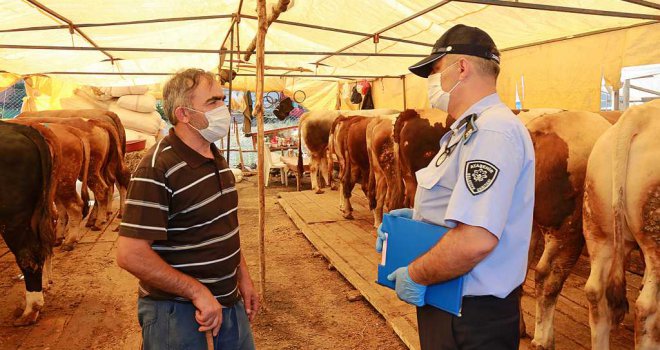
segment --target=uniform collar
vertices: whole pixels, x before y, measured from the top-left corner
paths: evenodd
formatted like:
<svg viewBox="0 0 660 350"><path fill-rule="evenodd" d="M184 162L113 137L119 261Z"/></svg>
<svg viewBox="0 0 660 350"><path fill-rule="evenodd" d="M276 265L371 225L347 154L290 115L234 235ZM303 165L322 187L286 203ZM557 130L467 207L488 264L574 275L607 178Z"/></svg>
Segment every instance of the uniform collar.
<svg viewBox="0 0 660 350"><path fill-rule="evenodd" d="M176 135L174 128L170 128L168 138L168 140L173 149L181 159L187 163L191 168L196 168L205 163L213 160L208 158L207 158L202 155L188 146ZM215 158L221 157L217 148L215 144L211 143L211 150Z"/></svg>
<svg viewBox="0 0 660 350"><path fill-rule="evenodd" d="M472 114L480 115L484 110L490 107L502 103L497 93L494 93L483 98L474 104L469 108L452 124L450 128L452 131L456 131L466 124L467 120L466 117Z"/></svg>

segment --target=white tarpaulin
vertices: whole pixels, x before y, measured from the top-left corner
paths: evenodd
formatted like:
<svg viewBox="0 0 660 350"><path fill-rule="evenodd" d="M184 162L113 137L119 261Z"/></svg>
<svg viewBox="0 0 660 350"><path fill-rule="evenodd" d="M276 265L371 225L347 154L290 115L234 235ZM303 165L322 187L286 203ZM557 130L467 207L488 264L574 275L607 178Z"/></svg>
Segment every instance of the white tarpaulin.
<svg viewBox="0 0 660 350"><path fill-rule="evenodd" d="M629 42L617 46L617 62L608 62L609 67L598 68L606 74L613 65L620 69L622 62L658 63L658 23L660 11L652 5L660 3L656 0L648 1L652 6L643 6L619 0L578 0L470 1L400 0L366 1L334 0L295 0L290 8L279 15L279 20L293 23L272 23L266 37L266 65L274 67L302 68L305 72L292 71L286 75L384 76L400 76L408 73L407 67L421 58L417 57L388 57L304 55L267 54L272 51L287 52L335 52L359 41L365 41L342 51L346 53L369 53L426 55L431 51L431 46L444 31L459 23L479 27L488 32L503 52L503 74L519 74L518 70L506 68L507 49L596 32L651 23L650 35L627 38L652 44ZM220 55L216 53L188 53L121 51L110 48L218 50L232 23L231 14L237 12L240 0L200 0L196 1L154 0L120 0L108 1L40 0L41 4L69 20L100 47L109 50L76 51L62 50L71 47L93 47L78 33L71 34L66 23L25 0L5 0L0 3L0 70L21 75L58 72L87 72L93 74L79 75L48 74L54 77L97 86L152 84L164 81L168 75L104 75L99 73L172 73L186 67L197 67L216 71ZM251 18L241 18L236 43L244 50L256 35L257 21ZM598 15L513 7L506 6L525 4L605 11ZM256 16L254 0L244 0L241 12L242 16ZM298 26L294 23L310 24L354 32L349 34ZM252 88L253 78L240 76L236 81L238 88ZM159 21L158 19L223 15L223 18ZM267 77L267 86L288 88L289 82ZM322 89L324 93L340 94L338 83L325 80L335 87ZM25 46L57 46L61 50L29 49ZM239 73L252 74L253 68L238 68L235 62L234 67ZM587 56L589 52L571 52L562 57ZM407 21L402 20L430 8L435 9ZM369 35L383 31L378 44ZM266 69L266 74L283 74L287 71ZM392 41L382 36L412 41L416 43ZM528 63L543 65L544 56L538 55L540 60ZM61 25L65 28L39 30L44 27ZM320 101L323 106L335 105L328 100ZM137 24L125 23L145 20L154 22ZM229 68L228 54L223 68ZM655 50L634 49L654 46ZM254 65L254 56L245 65ZM401 91L396 91L399 100L403 100ZM235 54L235 61L244 58ZM330 99L337 101L337 94Z"/></svg>

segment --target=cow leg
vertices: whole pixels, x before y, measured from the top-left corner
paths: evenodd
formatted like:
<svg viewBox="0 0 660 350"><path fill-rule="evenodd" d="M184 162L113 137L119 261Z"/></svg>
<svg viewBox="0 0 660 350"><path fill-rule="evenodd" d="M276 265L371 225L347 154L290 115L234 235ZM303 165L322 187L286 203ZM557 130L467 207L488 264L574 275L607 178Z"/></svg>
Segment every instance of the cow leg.
<svg viewBox="0 0 660 350"><path fill-rule="evenodd" d="M635 349L660 349L660 321L658 309L660 304L660 300L658 300L660 279L658 277L660 270L660 264L657 260L653 261L649 260L646 261L645 277L642 289L636 301L635 309ZM654 252L647 252L646 256L652 256ZM655 254L657 257L658 249L656 244Z"/></svg>
<svg viewBox="0 0 660 350"><path fill-rule="evenodd" d="M27 326L36 323L40 312L44 305L44 300L42 286L42 266L38 266L36 270L33 270L29 268L21 268L25 278L26 290L26 301L25 308L22 313L14 322L14 326Z"/></svg>
<svg viewBox="0 0 660 350"><path fill-rule="evenodd" d="M54 256L50 255L46 257L44 264L42 278L42 290L45 291L49 289L51 284L53 283L53 279L52 264L53 257Z"/></svg>
<svg viewBox="0 0 660 350"><path fill-rule="evenodd" d="M66 235L66 229L68 218L64 203L60 199L58 193L58 197L55 202L56 208L57 208L58 218L56 229L56 233L55 246L61 245Z"/></svg>
<svg viewBox="0 0 660 350"><path fill-rule="evenodd" d="M316 194L319 194L324 193L323 192L320 187L318 175L319 175L319 159L316 157L314 157L311 162L310 167L310 175L312 186L312 190L314 190Z"/></svg>
<svg viewBox="0 0 660 350"><path fill-rule="evenodd" d="M86 227L91 227L93 231L101 231L100 222L96 222L99 220L98 215L105 212L105 206L107 194L107 185L101 176L94 176L89 179L88 185L91 189L94 194L94 205L90 213L87 223Z"/></svg>
<svg viewBox="0 0 660 350"><path fill-rule="evenodd" d="M69 224L67 226L67 234L61 249L65 251L71 251L80 238L82 231L82 213L83 203L82 199L78 197L75 190L70 194L69 199L66 204L66 210L69 216L70 220Z"/></svg>
<svg viewBox="0 0 660 350"><path fill-rule="evenodd" d="M354 218L352 214L353 210L350 200L352 193L359 174L359 168L351 165L347 165L345 172L342 186L342 190L344 203L344 213L343 217L347 219L352 219Z"/></svg>
<svg viewBox="0 0 660 350"><path fill-rule="evenodd" d="M377 178L376 185L376 207L374 211L374 227L377 228L379 227L382 221L383 213L383 209L385 204L388 191L387 190L387 185L385 177L381 176L380 178Z"/></svg>
<svg viewBox="0 0 660 350"><path fill-rule="evenodd" d="M558 296L568 275L580 256L584 243L584 239L582 235L566 230L553 231L544 231L545 245L543 253L536 267L536 322L534 338L531 345L537 349L554 349L554 329L553 324L555 308Z"/></svg>
<svg viewBox="0 0 660 350"><path fill-rule="evenodd" d="M124 186L119 184L118 189L120 197L120 202L119 209L117 217L121 219L124 211L125 206L125 202L127 194L127 187ZM283 176L287 176L286 173L282 172Z"/></svg>
<svg viewBox="0 0 660 350"><path fill-rule="evenodd" d="M605 296L606 285L610 271L613 252L612 242L607 239L600 241L591 240L587 238L586 242L589 253L591 269L589 277L585 285L586 296L589 302L589 320L591 331L591 339L592 349L609 350L609 337L611 329L611 320L613 316L607 300Z"/></svg>
<svg viewBox="0 0 660 350"><path fill-rule="evenodd" d="M526 281L531 265L535 259L537 249L542 238L542 234L541 230L537 225L533 225L532 232L528 254L527 272L525 278ZM522 296L524 293L524 289L521 293L521 297L519 300L520 317L519 330L520 337L523 338L528 336L526 329L526 325L524 319L524 315L522 305Z"/></svg>

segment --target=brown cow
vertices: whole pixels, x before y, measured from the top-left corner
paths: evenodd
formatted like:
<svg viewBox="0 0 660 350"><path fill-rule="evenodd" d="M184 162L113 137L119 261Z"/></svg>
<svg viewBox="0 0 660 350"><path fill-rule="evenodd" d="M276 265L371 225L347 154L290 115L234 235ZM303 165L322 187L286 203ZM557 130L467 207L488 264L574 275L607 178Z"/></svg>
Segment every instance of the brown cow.
<svg viewBox="0 0 660 350"><path fill-rule="evenodd" d="M0 121L0 172L2 176L0 183L0 234L15 257L17 264L24 276L26 291L26 306L21 315L13 323L17 326L23 326L35 323L44 304L43 291L48 285L51 275L52 247L54 243L57 217L57 211L54 206L57 178L60 170L58 164L60 157L58 148L47 140L55 139L52 131L40 125L29 126L17 124L12 124Z"/></svg>
<svg viewBox="0 0 660 350"><path fill-rule="evenodd" d="M130 178L130 174L126 168L123 161L119 161L119 146L117 134L113 132L114 128L109 123L98 120L85 120L81 118L43 118L31 117L33 119L43 123L57 123L74 127L80 130L86 135L90 145L90 166L88 180L88 185L94 194L96 210L92 210L87 221L87 226L96 231L101 230L101 225L109 220L108 209L112 200L110 188L116 179L121 179L120 186L120 195L125 196L125 187ZM97 213L103 214L100 218ZM122 199L120 206L124 204Z"/></svg>
<svg viewBox="0 0 660 350"><path fill-rule="evenodd" d="M90 147L89 142L83 132L74 127L52 123L42 125L49 129L53 133L42 135L59 149L61 170L58 174L56 191L55 204L58 210L58 224L56 234L56 244L63 241L62 250L71 250L82 234L83 229L82 220L87 216L89 209L89 197L87 188L88 184L88 173L90 154ZM31 126L39 123L39 119L14 119L9 122ZM76 191L76 182L79 177L82 183L81 189L82 199Z"/></svg>
<svg viewBox="0 0 660 350"><path fill-rule="evenodd" d="M592 148L596 141L611 125L596 113L567 111L551 114L537 115L526 125L533 141L536 158L535 179L535 199L533 229L528 263L532 262L532 255L541 238L545 244L543 253L535 268L536 296L536 322L533 346L540 349L554 349L553 319L556 302L563 285L582 252L584 241L582 233L582 202L587 161ZM525 117L522 112L518 117Z"/></svg>
<svg viewBox="0 0 660 350"><path fill-rule="evenodd" d="M94 120L98 122L98 126L104 128L116 145L117 151L112 151L107 159L109 160L108 166L104 167L108 193L104 196L106 203L98 203L96 199L90 217L93 220L88 220L88 226L95 227L89 224L94 223L99 207L111 208L111 203L113 196L116 183L120 194L120 203L119 218L123 210L126 190L130 179L130 173L124 163L125 145L126 139L124 127L116 114L110 111L93 109L87 109L85 110L57 110L34 112L23 112L16 118L60 118L64 119L79 118L90 120ZM111 212L107 211L103 214L105 218L108 218Z"/></svg>
<svg viewBox="0 0 660 350"><path fill-rule="evenodd" d="M400 174L399 163L395 150L393 137L392 133L394 128L393 123L399 115L397 114L375 118L368 124L366 135L370 166L369 181L369 187L370 201L375 202L374 217L374 226L378 227L382 221L383 211L388 211L402 207L404 198L403 185Z"/></svg>
<svg viewBox="0 0 660 350"><path fill-rule="evenodd" d="M362 190L367 198L371 198L368 191L369 170L370 166L366 142L366 130L368 125L372 118L363 116L352 116L343 122L337 137L342 145L344 162L344 168L341 178L342 191L341 195L343 199L344 217L351 220L353 217L352 213L353 209L350 200L355 184L360 181ZM369 204L371 210L375 209L375 204L371 200Z"/></svg>
<svg viewBox="0 0 660 350"><path fill-rule="evenodd" d="M641 248L646 265L643 278L643 287L635 304L635 349L660 349L660 319L659 315L660 269L660 156L660 99L645 104L629 108L613 126L598 140L589 158L585 183L584 208L584 231L591 264L591 271L585 287L589 303L592 349L608 349L610 328L620 323L628 309L624 270L627 254L637 245Z"/></svg>
<svg viewBox="0 0 660 350"><path fill-rule="evenodd" d="M395 151L398 156L400 164L400 173L405 186L405 193L403 206L411 208L414 204L414 200L417 184L415 173L428 165L432 158L436 155L440 148L439 141L442 136L449 130L449 126L453 123L453 119L440 110L434 109L426 110L406 110L399 115L394 126L393 137L395 144Z"/></svg>

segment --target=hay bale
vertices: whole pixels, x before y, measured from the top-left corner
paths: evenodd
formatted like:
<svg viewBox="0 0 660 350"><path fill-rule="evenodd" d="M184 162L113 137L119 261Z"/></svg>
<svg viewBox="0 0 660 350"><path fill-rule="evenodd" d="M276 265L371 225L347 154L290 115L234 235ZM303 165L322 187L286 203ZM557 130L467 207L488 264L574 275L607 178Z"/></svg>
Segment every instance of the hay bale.
<svg viewBox="0 0 660 350"><path fill-rule="evenodd" d="M139 164L144 156L148 151L148 149L142 149L144 150L133 152L127 153L124 158L125 158L125 163L130 172L133 173L137 168Z"/></svg>

